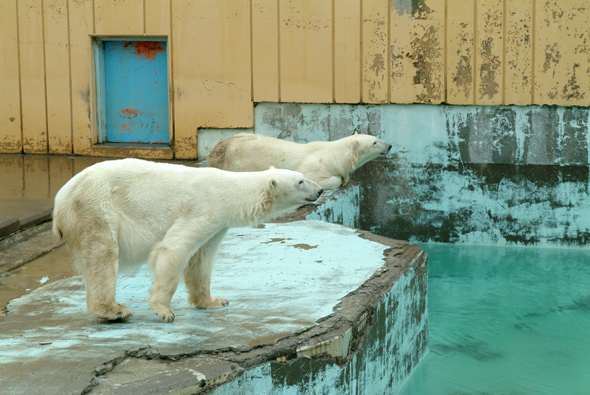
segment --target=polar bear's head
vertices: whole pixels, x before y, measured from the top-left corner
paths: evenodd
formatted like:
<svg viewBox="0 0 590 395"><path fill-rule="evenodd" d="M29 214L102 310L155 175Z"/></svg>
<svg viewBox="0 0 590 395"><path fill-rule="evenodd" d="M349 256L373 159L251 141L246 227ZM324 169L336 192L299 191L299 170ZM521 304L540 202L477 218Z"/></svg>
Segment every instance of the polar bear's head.
<svg viewBox="0 0 590 395"><path fill-rule="evenodd" d="M373 136L364 134L359 134L355 131L353 135L349 137L352 141L351 158L353 164L352 169L357 168L371 160L381 156L385 156L391 149L392 145L384 141L382 141Z"/></svg>
<svg viewBox="0 0 590 395"><path fill-rule="evenodd" d="M284 213L295 209L302 205L311 203L318 199L324 191L318 184L304 177L302 173L294 171L282 169L276 169L272 167L265 172L269 175L268 185L269 197L273 207L273 212Z"/></svg>

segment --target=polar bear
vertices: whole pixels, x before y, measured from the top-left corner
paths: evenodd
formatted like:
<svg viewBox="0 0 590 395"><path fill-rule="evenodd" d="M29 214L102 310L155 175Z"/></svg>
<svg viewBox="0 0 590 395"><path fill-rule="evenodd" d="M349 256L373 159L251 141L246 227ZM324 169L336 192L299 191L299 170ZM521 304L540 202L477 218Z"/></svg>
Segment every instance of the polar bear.
<svg viewBox="0 0 590 395"><path fill-rule="evenodd" d="M300 144L265 136L246 133L237 134L217 144L208 157L208 166L231 171L258 171L266 169L270 166L301 172L307 178L317 183L324 189L334 189L348 184L350 172L371 160L388 153L392 145L369 135L358 134L355 130L353 135L331 142L316 141L305 144Z"/></svg>
<svg viewBox="0 0 590 395"><path fill-rule="evenodd" d="M236 173L210 168L197 168L133 159L124 159L95 164L73 177L56 195L53 216L53 231L72 249L75 266L81 273L86 285L88 312L104 320L122 320L134 314L128 307L115 301L116 282L119 265L146 262L155 272L149 305L164 322L172 322L176 317L169 303L183 274L189 296L189 302L197 308L208 309L220 308L228 304L227 299L210 296L210 278L215 254L228 228L254 225L317 200L323 191L319 185L307 179L300 173L288 170L272 169L260 172Z"/></svg>

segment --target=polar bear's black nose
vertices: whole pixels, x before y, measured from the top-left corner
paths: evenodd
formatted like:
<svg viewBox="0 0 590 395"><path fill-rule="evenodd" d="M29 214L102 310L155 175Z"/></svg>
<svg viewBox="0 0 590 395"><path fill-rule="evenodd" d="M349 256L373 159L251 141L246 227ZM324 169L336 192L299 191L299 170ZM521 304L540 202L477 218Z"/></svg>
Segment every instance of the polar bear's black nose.
<svg viewBox="0 0 590 395"><path fill-rule="evenodd" d="M324 189L320 189L318 192L318 196L320 196L324 191Z"/></svg>

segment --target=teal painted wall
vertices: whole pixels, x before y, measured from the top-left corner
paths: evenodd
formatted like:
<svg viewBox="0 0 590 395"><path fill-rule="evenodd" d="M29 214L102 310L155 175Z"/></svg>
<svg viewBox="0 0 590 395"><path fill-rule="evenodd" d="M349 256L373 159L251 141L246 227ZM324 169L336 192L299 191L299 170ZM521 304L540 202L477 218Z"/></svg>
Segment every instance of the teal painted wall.
<svg viewBox="0 0 590 395"><path fill-rule="evenodd" d="M449 242L453 243L587 246L590 242L590 179L589 175L590 113L586 107L508 106L388 105L340 105L263 103L256 106L254 132L297 142L338 139L351 134L354 129L377 136L394 146L386 159L370 162L354 172L352 179L358 182L361 189L359 227L381 235L418 242Z"/></svg>
<svg viewBox="0 0 590 395"><path fill-rule="evenodd" d="M334 358L298 358L293 361L268 363L245 371L234 380L210 392L214 395L288 395L311 394L337 395L374 394L397 394L428 352L428 322L426 290L427 286L427 271L418 273L411 269L396 281L393 287L377 307L372 324L358 352L343 366L338 365Z"/></svg>

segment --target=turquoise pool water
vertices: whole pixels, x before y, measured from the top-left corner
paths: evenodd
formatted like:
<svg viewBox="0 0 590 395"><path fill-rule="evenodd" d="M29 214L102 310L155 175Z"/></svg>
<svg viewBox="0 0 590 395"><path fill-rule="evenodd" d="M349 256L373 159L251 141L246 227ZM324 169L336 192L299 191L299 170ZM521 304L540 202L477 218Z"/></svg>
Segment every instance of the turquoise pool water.
<svg viewBox="0 0 590 395"><path fill-rule="evenodd" d="M448 395L485 394L494 395L547 394L590 395L590 250L571 249L465 246L430 244L422 244L422 248L429 253L429 298L430 352L402 390L401 395Z"/></svg>

